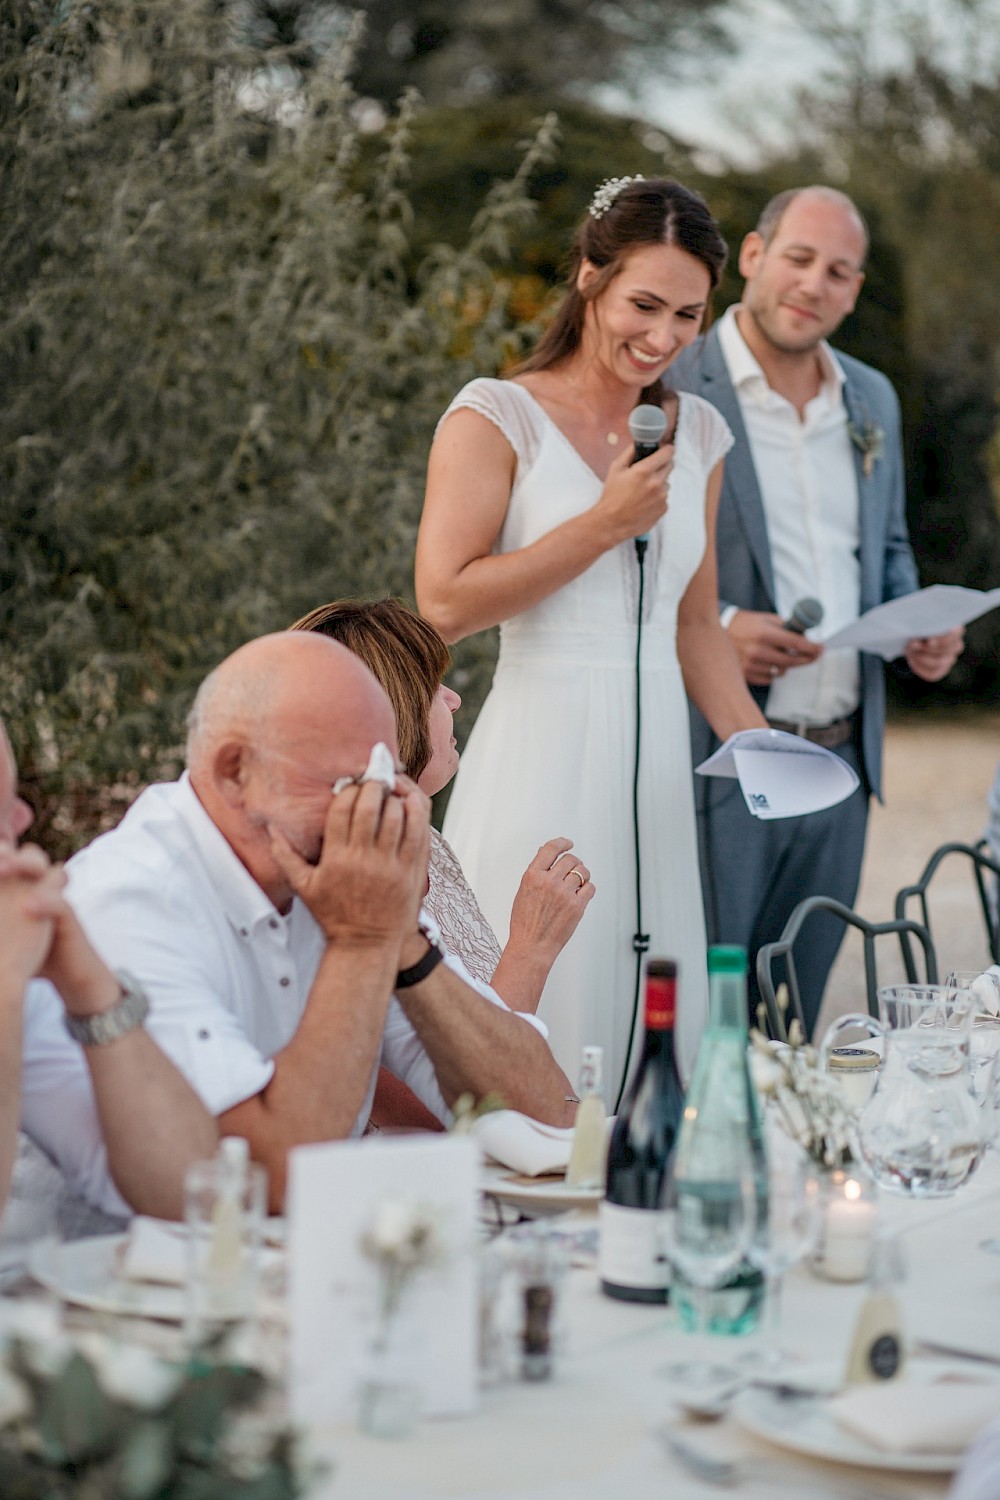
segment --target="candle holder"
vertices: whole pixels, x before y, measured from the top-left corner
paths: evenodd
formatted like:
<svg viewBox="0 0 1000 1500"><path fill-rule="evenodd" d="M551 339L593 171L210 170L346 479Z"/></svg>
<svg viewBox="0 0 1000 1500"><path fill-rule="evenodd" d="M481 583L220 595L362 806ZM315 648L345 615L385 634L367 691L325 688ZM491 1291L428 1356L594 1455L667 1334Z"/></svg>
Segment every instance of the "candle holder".
<svg viewBox="0 0 1000 1500"><path fill-rule="evenodd" d="M826 1171L820 1178L819 1232L808 1262L812 1271L825 1279L840 1282L859 1282L866 1279L868 1273L877 1212L877 1190L872 1180L849 1166Z"/></svg>

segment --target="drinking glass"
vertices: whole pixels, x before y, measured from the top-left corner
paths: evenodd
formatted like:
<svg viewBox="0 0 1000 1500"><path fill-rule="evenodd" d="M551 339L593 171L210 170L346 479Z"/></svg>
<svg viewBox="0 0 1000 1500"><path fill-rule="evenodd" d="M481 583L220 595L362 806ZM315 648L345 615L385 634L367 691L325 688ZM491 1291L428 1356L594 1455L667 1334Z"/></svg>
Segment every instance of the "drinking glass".
<svg viewBox="0 0 1000 1500"><path fill-rule="evenodd" d="M774 1370L794 1357L782 1349L780 1337L784 1279L786 1272L814 1248L819 1233L821 1206L820 1183L814 1164L806 1158L772 1160L768 1176L767 1215L757 1215L754 1231L747 1248L747 1259L764 1274L766 1283L764 1343L744 1358L768 1370Z"/></svg>
<svg viewBox="0 0 1000 1500"><path fill-rule="evenodd" d="M757 1184L749 1151L735 1178L699 1179L682 1175L670 1163L664 1187L661 1233L663 1249L675 1272L679 1272L688 1285L696 1316L696 1332L707 1333L709 1321L709 1300L711 1292L723 1286L744 1260L755 1231L757 1216ZM733 1379L737 1373L732 1366L704 1359L683 1361L665 1367L662 1372L672 1381L705 1388Z"/></svg>
<svg viewBox="0 0 1000 1500"><path fill-rule="evenodd" d="M951 971L945 978L946 985L969 991L973 995L974 1005L969 1056L972 1087L976 1098L985 1106L991 1102L989 1083L994 1062L1000 1053L1000 972L991 968L985 972L969 971Z"/></svg>

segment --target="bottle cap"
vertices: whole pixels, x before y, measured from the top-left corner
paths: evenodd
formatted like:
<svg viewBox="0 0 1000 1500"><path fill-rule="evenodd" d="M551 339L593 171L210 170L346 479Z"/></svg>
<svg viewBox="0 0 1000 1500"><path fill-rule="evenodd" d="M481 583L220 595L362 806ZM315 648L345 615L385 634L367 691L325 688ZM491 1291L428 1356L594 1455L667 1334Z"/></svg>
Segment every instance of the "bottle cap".
<svg viewBox="0 0 1000 1500"><path fill-rule="evenodd" d="M582 1047L581 1076L581 1089L600 1090L603 1080L603 1048L595 1045Z"/></svg>
<svg viewBox="0 0 1000 1500"><path fill-rule="evenodd" d="M646 968L647 976L676 979L678 972L678 966L675 960L662 958L652 958L647 961Z"/></svg>
<svg viewBox="0 0 1000 1500"><path fill-rule="evenodd" d="M744 947L736 945L718 945L708 948L708 973L745 973L747 966L747 951Z"/></svg>
<svg viewBox="0 0 1000 1500"><path fill-rule="evenodd" d="M870 1049L851 1047L833 1048L828 1057L828 1067L830 1071L871 1071L878 1068L880 1061L879 1054Z"/></svg>
<svg viewBox="0 0 1000 1500"><path fill-rule="evenodd" d="M218 1156L226 1165L234 1168L245 1169L249 1161L249 1143L244 1137L227 1136L220 1140L218 1148Z"/></svg>

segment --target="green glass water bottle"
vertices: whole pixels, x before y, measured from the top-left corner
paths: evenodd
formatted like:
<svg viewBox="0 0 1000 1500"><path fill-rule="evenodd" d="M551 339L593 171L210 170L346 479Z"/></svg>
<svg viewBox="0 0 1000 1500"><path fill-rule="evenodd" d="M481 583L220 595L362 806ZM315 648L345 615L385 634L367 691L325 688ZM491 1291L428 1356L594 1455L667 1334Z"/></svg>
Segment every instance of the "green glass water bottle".
<svg viewBox="0 0 1000 1500"><path fill-rule="evenodd" d="M717 1180L726 1160L750 1154L757 1186L757 1216L767 1214L767 1165L761 1114L748 1063L747 950L737 946L714 946L708 952L709 990L709 1021L700 1044L678 1135L675 1169L689 1179ZM764 1287L762 1273L745 1260L722 1286L708 1294L707 1331L740 1335L756 1327L763 1301ZM684 1327L696 1329L704 1303L692 1298L682 1276L676 1274L671 1295Z"/></svg>

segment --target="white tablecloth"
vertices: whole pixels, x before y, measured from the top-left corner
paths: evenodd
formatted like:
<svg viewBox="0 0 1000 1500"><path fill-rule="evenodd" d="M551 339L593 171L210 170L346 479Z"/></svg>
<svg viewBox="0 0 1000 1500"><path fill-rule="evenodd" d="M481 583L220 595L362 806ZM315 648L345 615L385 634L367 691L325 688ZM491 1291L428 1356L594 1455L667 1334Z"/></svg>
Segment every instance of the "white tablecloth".
<svg viewBox="0 0 1000 1500"><path fill-rule="evenodd" d="M484 1392L478 1412L460 1420L426 1422L413 1437L401 1442L371 1439L347 1428L320 1435L320 1444L336 1468L317 1488L315 1500L585 1500L703 1500L713 1492L680 1469L653 1435L657 1426L678 1419L658 1370L665 1362L705 1350L719 1357L751 1348L750 1340L699 1340L678 1330L670 1311L615 1302L601 1295L594 1271L576 1270L568 1280L565 1309L566 1346L553 1380L543 1384L510 1383ZM901 1231L910 1271L901 1292L908 1336L981 1344L991 1329L1000 1356L1000 1258L979 1249L980 1240L1000 1233L1000 1161L994 1153L956 1197L931 1204L884 1198L883 1217ZM834 1483L844 1492L931 1499L948 1493L948 1476L875 1471L796 1456L753 1437L731 1419L690 1427L691 1441L720 1456L764 1456L788 1464L790 1484L778 1490L808 1500L824 1500ZM785 1345L812 1360L844 1361L864 1286L827 1284L800 1268L788 1275L783 1333ZM748 1500L774 1500L773 1481L743 1483L737 1492Z"/></svg>

